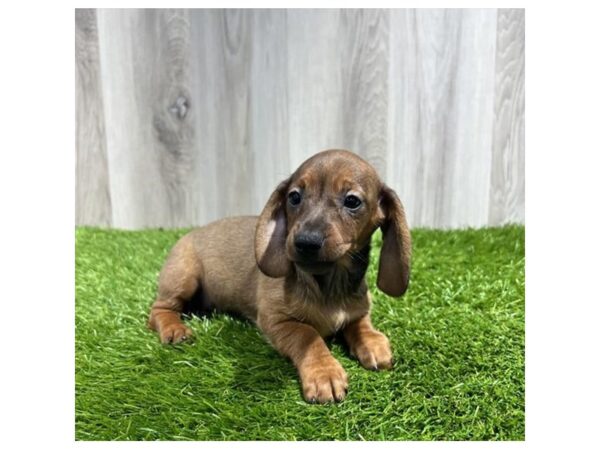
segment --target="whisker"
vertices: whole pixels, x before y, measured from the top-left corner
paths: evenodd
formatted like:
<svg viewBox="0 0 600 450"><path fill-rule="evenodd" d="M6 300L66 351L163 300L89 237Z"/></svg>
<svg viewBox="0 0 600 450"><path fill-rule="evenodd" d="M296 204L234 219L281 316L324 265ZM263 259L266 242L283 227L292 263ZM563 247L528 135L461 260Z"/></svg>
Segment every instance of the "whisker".
<svg viewBox="0 0 600 450"><path fill-rule="evenodd" d="M368 259L366 257L359 253L355 251L349 251L348 253L352 259L354 259L364 263L368 263Z"/></svg>

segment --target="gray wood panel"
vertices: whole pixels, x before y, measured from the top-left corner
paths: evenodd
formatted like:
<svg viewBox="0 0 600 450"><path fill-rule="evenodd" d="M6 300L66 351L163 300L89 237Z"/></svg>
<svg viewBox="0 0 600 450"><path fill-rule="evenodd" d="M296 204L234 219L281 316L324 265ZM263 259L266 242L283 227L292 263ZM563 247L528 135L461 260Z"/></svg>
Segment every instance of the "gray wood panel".
<svg viewBox="0 0 600 450"><path fill-rule="evenodd" d="M493 96L496 10L393 10L391 14L391 83L393 91L391 95L392 147L389 180L404 201L410 223L417 226L446 227L483 226L487 221L493 114Z"/></svg>
<svg viewBox="0 0 600 450"><path fill-rule="evenodd" d="M261 209L278 183L289 176L291 167L289 146L290 138L290 125L288 109L288 41L287 12L283 9L252 11L252 59L250 75L251 100L249 104L249 125L248 150L253 154L254 166L246 190L252 190L253 195L248 212L255 214Z"/></svg>
<svg viewBox="0 0 600 450"><path fill-rule="evenodd" d="M76 97L76 177L77 181L76 198L76 224L83 225L109 226L112 222L112 217L106 145L105 124L98 42L96 11L92 9L76 9L75 23Z"/></svg>
<svg viewBox="0 0 600 450"><path fill-rule="evenodd" d="M287 42L288 62L288 84L289 150L291 167L297 167L300 163L319 149L349 147L349 139L342 133L343 113L342 107L343 85L339 56L342 50L339 33L341 12L337 10L302 10L289 10L287 16L288 38Z"/></svg>
<svg viewBox="0 0 600 450"><path fill-rule="evenodd" d="M403 199L412 226L461 227L524 221L523 125L524 19L523 10L354 10L350 9L196 10L97 10L97 32L94 11L77 11L77 223L127 228L192 226L230 215L258 213L273 188L311 154L326 148L350 148L369 160Z"/></svg>
<svg viewBox="0 0 600 450"><path fill-rule="evenodd" d="M525 217L525 149L524 109L525 43L525 12L521 9L513 10L505 9L498 11L495 92L495 102L494 131L492 151L489 221L489 225L497 225L509 222L524 223Z"/></svg>
<svg viewBox="0 0 600 450"><path fill-rule="evenodd" d="M343 146L352 149L371 162L381 176L385 177L388 158L388 136L389 68L389 15L386 10L343 10L341 16L341 32L338 39L343 45L338 61L343 75L342 84L342 97L343 125L342 134L345 138Z"/></svg>
<svg viewBox="0 0 600 450"><path fill-rule="evenodd" d="M185 11L157 10L103 10L98 10L99 36L101 52L103 88L107 126L107 143L113 211L113 226L127 228L167 226L172 227L187 225L194 220L195 208L199 195L193 184L195 161L198 156L194 148L194 129L188 115L192 110L189 106L191 76L189 59L190 49L189 14Z"/></svg>
<svg viewBox="0 0 600 450"><path fill-rule="evenodd" d="M195 118L194 125L198 133L197 150L203 161L199 190L200 196L198 203L200 224L216 218L234 214L247 214L247 210L233 210L234 205L250 205L252 201L252 191L246 188L252 175L253 159L247 152L249 74L250 18L236 10L193 10L191 14L193 41L202 44L196 46L192 55L195 91L192 95L192 103L199 114ZM233 184L227 189L223 189L227 182ZM230 163L236 161L235 166Z"/></svg>

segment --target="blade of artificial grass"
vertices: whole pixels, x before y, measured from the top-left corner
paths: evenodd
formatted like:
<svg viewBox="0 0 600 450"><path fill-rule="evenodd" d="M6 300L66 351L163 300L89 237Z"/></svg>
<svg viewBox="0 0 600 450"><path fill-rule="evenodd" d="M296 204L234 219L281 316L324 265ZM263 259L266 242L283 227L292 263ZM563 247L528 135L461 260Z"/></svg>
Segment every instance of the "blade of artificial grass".
<svg viewBox="0 0 600 450"><path fill-rule="evenodd" d="M375 289L376 265L372 263L367 275L373 294L372 322L390 338L396 360L393 372L372 372L362 369L336 338L331 343L332 352L350 375L349 397L339 405L307 405L302 399L295 370L289 362L277 355L251 323L224 315L187 320L195 334L193 343L174 347L161 345L156 335L146 328L147 315L155 294L157 276L168 250L186 230L121 231L80 228L76 230L76 439L81 440L506 440L524 440L524 227L508 227L457 231L413 230L413 268L408 293L398 300L386 296ZM382 238L376 235L371 258L377 260Z"/></svg>

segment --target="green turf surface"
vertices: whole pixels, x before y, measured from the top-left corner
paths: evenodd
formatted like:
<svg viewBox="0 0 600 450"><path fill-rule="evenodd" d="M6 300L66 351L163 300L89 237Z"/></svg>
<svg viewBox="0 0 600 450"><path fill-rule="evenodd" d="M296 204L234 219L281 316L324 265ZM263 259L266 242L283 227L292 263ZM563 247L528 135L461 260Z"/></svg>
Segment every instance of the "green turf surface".
<svg viewBox="0 0 600 450"><path fill-rule="evenodd" d="M195 317L188 321L196 336L192 343L166 347L159 343L157 335L146 328L147 315L155 294L157 276L166 254L184 230L127 232L81 228L76 230L76 434L78 440L504 440L524 440L524 228L515 226L491 229L451 231L413 230L413 268L409 292L400 299L390 298L373 288L372 323L390 338L396 362L392 372L368 372L346 354L344 347L335 339L331 344L332 352L348 373L350 385L347 399L340 404L312 405L303 402L296 372L291 363L278 355L265 341L253 324L222 315L202 319ZM372 263L368 273L369 285L374 287L376 264ZM378 257L380 237L376 236L372 260Z"/></svg>

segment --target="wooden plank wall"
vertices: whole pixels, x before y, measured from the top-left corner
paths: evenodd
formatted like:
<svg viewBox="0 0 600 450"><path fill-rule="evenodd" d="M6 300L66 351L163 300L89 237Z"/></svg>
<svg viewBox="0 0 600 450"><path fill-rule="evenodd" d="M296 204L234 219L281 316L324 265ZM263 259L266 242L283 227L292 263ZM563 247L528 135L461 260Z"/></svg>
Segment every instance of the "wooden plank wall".
<svg viewBox="0 0 600 450"><path fill-rule="evenodd" d="M403 200L411 226L446 228L524 223L524 10L467 9L435 10L302 10L169 10L93 9L76 11L76 78L77 224L129 228L197 226L227 215L258 214L273 188L311 154L326 148L349 148L368 159Z"/></svg>

